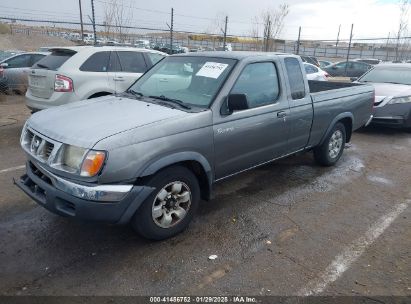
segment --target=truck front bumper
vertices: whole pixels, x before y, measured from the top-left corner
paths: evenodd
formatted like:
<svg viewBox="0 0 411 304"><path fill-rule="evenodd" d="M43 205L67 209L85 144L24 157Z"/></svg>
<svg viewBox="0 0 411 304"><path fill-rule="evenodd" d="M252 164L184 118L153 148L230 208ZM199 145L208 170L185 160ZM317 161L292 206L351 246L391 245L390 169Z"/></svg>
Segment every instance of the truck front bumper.
<svg viewBox="0 0 411 304"><path fill-rule="evenodd" d="M40 205L52 212L59 215L86 220L100 221L110 223L124 224L129 222L131 218L143 202L151 193L154 189L146 186L130 185L105 185L89 186L78 184L56 176L29 161L26 163L26 174L22 176L14 182L19 188Z"/></svg>

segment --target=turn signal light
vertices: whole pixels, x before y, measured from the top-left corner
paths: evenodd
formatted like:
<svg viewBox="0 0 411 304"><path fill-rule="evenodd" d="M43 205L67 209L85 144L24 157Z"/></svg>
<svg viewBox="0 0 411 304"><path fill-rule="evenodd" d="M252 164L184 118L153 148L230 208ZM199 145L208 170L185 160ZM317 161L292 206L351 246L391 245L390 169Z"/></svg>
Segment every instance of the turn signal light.
<svg viewBox="0 0 411 304"><path fill-rule="evenodd" d="M104 164L106 157L106 153L101 151L89 151L83 162L80 175L82 176L91 177L97 175L101 170Z"/></svg>

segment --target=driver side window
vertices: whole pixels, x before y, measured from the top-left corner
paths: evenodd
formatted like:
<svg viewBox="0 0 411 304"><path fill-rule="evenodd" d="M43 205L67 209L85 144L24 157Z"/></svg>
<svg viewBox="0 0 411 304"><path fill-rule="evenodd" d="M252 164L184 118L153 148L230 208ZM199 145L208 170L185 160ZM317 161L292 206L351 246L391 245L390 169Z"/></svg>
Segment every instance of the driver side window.
<svg viewBox="0 0 411 304"><path fill-rule="evenodd" d="M244 68L237 80L230 94L246 94L250 108L254 108L270 104L275 103L279 96L279 84L277 72L274 63L270 62L264 62L260 63L256 63L250 64Z"/></svg>

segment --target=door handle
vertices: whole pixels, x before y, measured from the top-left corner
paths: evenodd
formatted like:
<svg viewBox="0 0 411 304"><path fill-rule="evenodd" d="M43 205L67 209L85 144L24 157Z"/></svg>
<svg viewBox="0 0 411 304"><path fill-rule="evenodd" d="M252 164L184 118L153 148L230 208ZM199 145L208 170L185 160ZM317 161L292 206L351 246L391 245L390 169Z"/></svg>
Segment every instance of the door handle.
<svg viewBox="0 0 411 304"><path fill-rule="evenodd" d="M287 114L285 111L281 111L277 113L277 117L280 118L284 118L288 115Z"/></svg>
<svg viewBox="0 0 411 304"><path fill-rule="evenodd" d="M124 81L124 78L122 77L114 77L114 81Z"/></svg>

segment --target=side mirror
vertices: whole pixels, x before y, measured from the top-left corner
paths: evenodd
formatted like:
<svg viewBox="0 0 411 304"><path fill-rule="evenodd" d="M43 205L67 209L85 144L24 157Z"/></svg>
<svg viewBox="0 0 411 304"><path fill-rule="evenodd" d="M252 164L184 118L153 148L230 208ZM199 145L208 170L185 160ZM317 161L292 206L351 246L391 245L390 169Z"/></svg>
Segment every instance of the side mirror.
<svg viewBox="0 0 411 304"><path fill-rule="evenodd" d="M358 80L358 77L351 77L350 80L352 82L354 82Z"/></svg>
<svg viewBox="0 0 411 304"><path fill-rule="evenodd" d="M337 66L333 66L330 68L334 69L337 69Z"/></svg>
<svg viewBox="0 0 411 304"><path fill-rule="evenodd" d="M5 68L7 68L9 66L8 63L4 63L6 62L2 63L1 62L0 67Z"/></svg>
<svg viewBox="0 0 411 304"><path fill-rule="evenodd" d="M249 106L247 96L246 94L230 94L227 98L227 103L228 111L231 113L235 111L239 111L249 109Z"/></svg>

